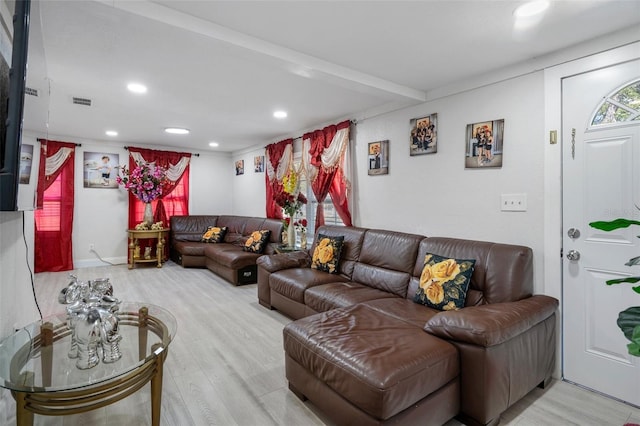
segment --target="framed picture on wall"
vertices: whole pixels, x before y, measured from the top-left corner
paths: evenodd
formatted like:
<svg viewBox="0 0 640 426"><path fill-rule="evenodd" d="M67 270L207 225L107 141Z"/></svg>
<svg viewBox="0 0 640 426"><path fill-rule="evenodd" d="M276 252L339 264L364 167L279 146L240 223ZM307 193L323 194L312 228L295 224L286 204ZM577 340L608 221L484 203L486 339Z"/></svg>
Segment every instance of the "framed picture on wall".
<svg viewBox="0 0 640 426"><path fill-rule="evenodd" d="M264 156L255 156L254 159L254 171L255 173L259 173L264 172Z"/></svg>
<svg viewBox="0 0 640 426"><path fill-rule="evenodd" d="M244 173L244 160L239 160L235 162L235 167L236 175L243 175Z"/></svg>
<svg viewBox="0 0 640 426"><path fill-rule="evenodd" d="M83 171L84 188L106 188L110 189L119 188L116 181L117 171L117 166L119 163L119 154L114 153L92 152L84 152Z"/></svg>
<svg viewBox="0 0 640 426"><path fill-rule="evenodd" d="M437 152L437 114L436 113L423 117L410 120L411 131L410 136L410 156L428 154L432 154Z"/></svg>
<svg viewBox="0 0 640 426"><path fill-rule="evenodd" d="M385 141L372 142L368 144L368 175L384 175L389 173L389 140L383 140Z"/></svg>
<svg viewBox="0 0 640 426"><path fill-rule="evenodd" d="M21 147L20 158L19 181L20 184L29 184L30 182L34 146L29 144L22 144Z"/></svg>
<svg viewBox="0 0 640 426"><path fill-rule="evenodd" d="M501 168L503 160L504 132L504 118L497 120L468 124L466 130L466 147L465 168Z"/></svg>

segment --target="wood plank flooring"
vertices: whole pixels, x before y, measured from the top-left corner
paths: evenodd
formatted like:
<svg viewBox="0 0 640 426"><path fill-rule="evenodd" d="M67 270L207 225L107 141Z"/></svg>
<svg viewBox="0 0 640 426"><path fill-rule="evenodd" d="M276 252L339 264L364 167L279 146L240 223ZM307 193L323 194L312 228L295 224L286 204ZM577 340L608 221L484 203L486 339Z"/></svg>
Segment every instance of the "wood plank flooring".
<svg viewBox="0 0 640 426"><path fill-rule="evenodd" d="M282 329L290 320L276 311L270 311L257 304L257 285L234 286L205 269L185 269L168 261L161 269L138 264L134 270L128 270L126 265L80 269L74 272L82 280L109 277L114 287L114 295L122 300L152 303L171 311L178 321L177 335L171 344L165 365L162 404L162 426L239 425L288 425L297 426L333 424L309 402L303 403L288 391L284 373L284 358L282 346ZM569 384L557 381L545 390L536 389L502 415L502 424L523 426L556 425L622 425L628 422L640 423L640 410ZM131 426L150 424L150 392L149 385L124 400L105 408L77 415L62 417L35 416L35 425L78 426L90 425ZM68 282L68 273L42 273L36 275L35 284L39 303L44 316L65 310L57 301L57 294ZM7 410L3 418L9 419L7 425L15 424L15 405L7 390L2 390L0 396L0 410ZM459 422L452 420L445 426L460 426Z"/></svg>

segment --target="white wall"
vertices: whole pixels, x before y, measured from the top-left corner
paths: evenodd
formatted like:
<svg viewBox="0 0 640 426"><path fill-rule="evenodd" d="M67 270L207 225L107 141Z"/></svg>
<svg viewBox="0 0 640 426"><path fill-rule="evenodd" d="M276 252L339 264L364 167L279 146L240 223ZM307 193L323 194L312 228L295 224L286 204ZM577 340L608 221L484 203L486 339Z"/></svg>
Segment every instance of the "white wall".
<svg viewBox="0 0 640 426"><path fill-rule="evenodd" d="M356 205L355 224L359 226L397 230L429 236L456 237L525 245L534 249L536 291L542 291L542 235L544 198L543 191L543 151L544 147L543 118L543 74L540 72L480 88L358 122L353 135L355 142ZM466 124L496 119L505 119L503 167L494 169L464 169ZM428 115L438 113L438 153L411 157L409 153L410 119ZM386 139L390 141L389 175L367 176L367 143ZM501 212L501 194L522 193L527 194L528 208L526 212Z"/></svg>
<svg viewBox="0 0 640 426"><path fill-rule="evenodd" d="M230 172L234 175L232 179L232 186L233 202L232 209L234 215L262 217L266 217L265 199L266 201L266 188L265 177L266 171L260 172L255 172L254 163L254 157L259 156L265 156L265 148L257 148L253 150L234 153L232 156L233 163L239 160L244 160L244 174L235 176L235 168L230 168ZM263 170L266 170L265 165L263 165Z"/></svg>

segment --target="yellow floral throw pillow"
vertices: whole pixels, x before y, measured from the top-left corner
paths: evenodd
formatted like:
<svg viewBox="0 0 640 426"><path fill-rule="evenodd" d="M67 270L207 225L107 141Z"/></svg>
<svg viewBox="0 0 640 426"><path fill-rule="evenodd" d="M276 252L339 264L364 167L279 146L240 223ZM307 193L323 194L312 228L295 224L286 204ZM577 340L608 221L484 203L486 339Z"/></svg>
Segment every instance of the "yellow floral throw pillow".
<svg viewBox="0 0 640 426"><path fill-rule="evenodd" d="M425 257L423 270L420 279L419 287L414 298L414 302L423 304L432 308L445 311L450 310L457 310L464 307L467 292L475 264L475 260L461 260L448 258L428 253Z"/></svg>
<svg viewBox="0 0 640 426"><path fill-rule="evenodd" d="M245 244L243 248L245 252L246 251L254 253L262 253L270 236L270 230L259 230L251 233Z"/></svg>
<svg viewBox="0 0 640 426"><path fill-rule="evenodd" d="M201 242L212 243L218 243L222 242L224 238L228 228L226 227L208 227L207 231L203 235L201 238Z"/></svg>
<svg viewBox="0 0 640 426"><path fill-rule="evenodd" d="M330 273L337 274L341 252L344 241L344 236L330 237L322 234L318 234L318 242L314 250L312 258L311 268Z"/></svg>

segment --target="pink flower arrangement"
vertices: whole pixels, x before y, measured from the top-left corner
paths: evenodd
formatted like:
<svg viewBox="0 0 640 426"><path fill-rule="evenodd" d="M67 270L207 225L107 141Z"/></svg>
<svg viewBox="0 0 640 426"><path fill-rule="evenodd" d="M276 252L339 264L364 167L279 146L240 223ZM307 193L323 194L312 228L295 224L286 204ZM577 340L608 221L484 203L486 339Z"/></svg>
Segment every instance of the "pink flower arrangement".
<svg viewBox="0 0 640 426"><path fill-rule="evenodd" d="M149 203L158 198L163 194L163 187L169 182L166 176L166 172L162 167L156 166L152 168L149 164L143 163L136 166L133 170L129 171L126 166L121 166L121 172L122 176L116 176L117 183L125 188L141 201L145 203Z"/></svg>

